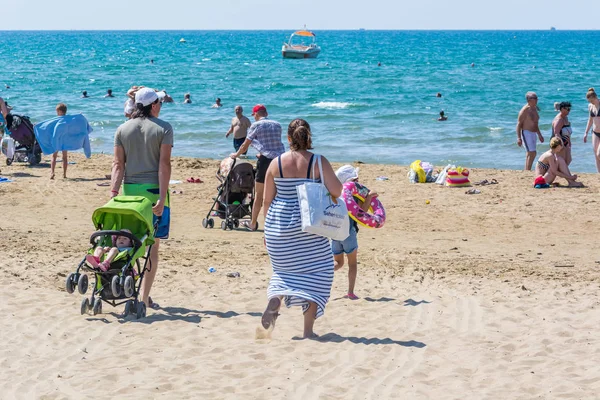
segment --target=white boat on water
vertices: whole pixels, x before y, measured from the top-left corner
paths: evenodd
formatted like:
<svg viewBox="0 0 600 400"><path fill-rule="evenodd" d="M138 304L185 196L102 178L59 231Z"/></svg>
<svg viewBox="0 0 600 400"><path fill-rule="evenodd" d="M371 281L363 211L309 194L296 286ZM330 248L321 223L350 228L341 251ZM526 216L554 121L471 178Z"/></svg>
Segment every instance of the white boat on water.
<svg viewBox="0 0 600 400"><path fill-rule="evenodd" d="M320 47L316 44L315 39L316 35L312 32L305 30L293 32L287 43L284 43L282 49L282 56L285 58L301 59L302 58L316 58L320 52Z"/></svg>

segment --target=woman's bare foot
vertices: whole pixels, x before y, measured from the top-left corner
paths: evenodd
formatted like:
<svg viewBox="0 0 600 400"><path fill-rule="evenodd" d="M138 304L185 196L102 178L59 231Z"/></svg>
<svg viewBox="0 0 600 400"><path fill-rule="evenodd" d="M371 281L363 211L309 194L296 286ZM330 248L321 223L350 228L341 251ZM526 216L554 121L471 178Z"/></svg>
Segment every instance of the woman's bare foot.
<svg viewBox="0 0 600 400"><path fill-rule="evenodd" d="M308 332L310 333L304 333L303 339L315 339L319 338L319 335L318 335L313 332Z"/></svg>
<svg viewBox="0 0 600 400"><path fill-rule="evenodd" d="M55 175L53 172L50 177L50 180L54 180L55 176Z"/></svg>
<svg viewBox="0 0 600 400"><path fill-rule="evenodd" d="M569 182L568 186L571 187L584 187L583 183L581 182L573 181L569 181Z"/></svg>

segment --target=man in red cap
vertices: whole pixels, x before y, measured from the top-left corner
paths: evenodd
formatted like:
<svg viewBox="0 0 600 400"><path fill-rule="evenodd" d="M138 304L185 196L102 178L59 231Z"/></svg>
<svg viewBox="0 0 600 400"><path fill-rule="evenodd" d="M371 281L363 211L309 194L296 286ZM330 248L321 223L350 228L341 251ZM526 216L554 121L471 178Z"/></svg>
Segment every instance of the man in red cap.
<svg viewBox="0 0 600 400"><path fill-rule="evenodd" d="M266 173L271 161L286 151L281 140L282 130L281 125L277 122L267 118L268 114L265 106L259 103L253 107L252 114L256 122L253 123L249 129L245 140L236 153L233 153L229 156L234 159L245 153L251 144L258 152L257 171L255 179L255 197L252 209L252 213L251 222L243 224L249 231L256 231L258 227L257 219L263 204L263 199L264 185Z"/></svg>

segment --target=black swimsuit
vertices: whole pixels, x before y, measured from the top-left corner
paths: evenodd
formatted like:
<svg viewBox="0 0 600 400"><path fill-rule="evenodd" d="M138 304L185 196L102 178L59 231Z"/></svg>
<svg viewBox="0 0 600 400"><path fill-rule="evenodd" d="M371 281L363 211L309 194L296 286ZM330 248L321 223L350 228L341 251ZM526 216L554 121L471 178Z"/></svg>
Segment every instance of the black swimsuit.
<svg viewBox="0 0 600 400"><path fill-rule="evenodd" d="M600 117L600 110L597 110L595 114L592 107L591 109L590 107L590 117L594 118L596 117ZM593 131L593 134L600 138L600 132L597 132Z"/></svg>

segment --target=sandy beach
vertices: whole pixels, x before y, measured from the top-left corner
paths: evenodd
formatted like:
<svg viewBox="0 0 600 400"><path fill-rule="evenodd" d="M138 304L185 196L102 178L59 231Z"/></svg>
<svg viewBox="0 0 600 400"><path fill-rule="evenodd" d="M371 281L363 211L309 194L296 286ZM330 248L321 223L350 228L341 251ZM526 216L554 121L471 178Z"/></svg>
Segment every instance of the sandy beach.
<svg viewBox="0 0 600 400"><path fill-rule="evenodd" d="M600 341L596 332L600 319L600 256L595 242L600 235L597 212L600 174L583 174L580 179L587 188L532 190L532 172L472 169L471 182L496 179L498 184L478 187L482 193L468 196L463 188L449 188L431 184L409 184L406 166L360 164L361 182L378 192L388 214L384 228L359 230L359 271L356 302L343 298L347 288L346 269L337 272L325 315L314 324L321 341L293 340L302 333L302 316L299 308L283 309L271 339L255 339L266 302L266 290L271 272L261 229L257 232L204 229L201 225L216 193L218 160L174 158L172 178L183 183L171 185L172 195L171 239L161 244L161 260L152 296L162 307L141 320L120 318L122 308L103 307L103 315L80 315L81 294L67 294L63 281L86 253L92 228L91 213L109 199L108 175L113 157L95 153L90 160L72 153L67 179L49 180L48 155L39 167L1 165L1 175L14 181L0 184L0 314L0 398L72 399L85 398L262 399L593 399L600 393ZM186 183L188 177L200 177L205 183ZM240 278L227 278L227 272L240 272ZM63 174L58 163L57 177Z"/></svg>

